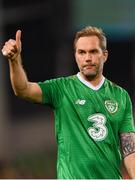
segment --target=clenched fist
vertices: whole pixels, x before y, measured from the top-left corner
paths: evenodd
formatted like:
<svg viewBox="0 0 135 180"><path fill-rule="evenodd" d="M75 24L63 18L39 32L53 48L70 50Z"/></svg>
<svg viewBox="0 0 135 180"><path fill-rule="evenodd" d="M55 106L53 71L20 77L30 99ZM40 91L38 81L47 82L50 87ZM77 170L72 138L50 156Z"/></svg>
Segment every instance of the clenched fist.
<svg viewBox="0 0 135 180"><path fill-rule="evenodd" d="M6 42L5 43L5 44L2 49L2 54L10 60L15 60L17 57L21 52L21 32L19 29L16 33L16 37L15 41L14 39L11 39Z"/></svg>

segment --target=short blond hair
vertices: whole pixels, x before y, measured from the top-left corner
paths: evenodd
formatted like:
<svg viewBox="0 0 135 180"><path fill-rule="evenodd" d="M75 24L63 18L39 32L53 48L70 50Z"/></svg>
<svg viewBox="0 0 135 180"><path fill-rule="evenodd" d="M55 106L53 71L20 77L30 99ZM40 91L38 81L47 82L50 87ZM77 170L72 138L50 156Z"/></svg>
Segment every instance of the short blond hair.
<svg viewBox="0 0 135 180"><path fill-rule="evenodd" d="M76 51L76 44L79 38L82 37L97 36L99 40L100 44L100 46L103 51L106 50L107 46L107 40L105 34L102 30L101 28L94 27L90 26L86 26L86 27L76 33L74 41L74 48Z"/></svg>

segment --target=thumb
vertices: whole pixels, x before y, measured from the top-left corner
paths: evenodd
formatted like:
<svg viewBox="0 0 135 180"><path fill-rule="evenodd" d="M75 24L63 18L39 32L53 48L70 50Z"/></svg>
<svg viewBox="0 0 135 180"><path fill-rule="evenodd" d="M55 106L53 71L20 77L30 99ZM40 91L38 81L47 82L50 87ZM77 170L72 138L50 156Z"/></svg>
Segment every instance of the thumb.
<svg viewBox="0 0 135 180"><path fill-rule="evenodd" d="M16 42L18 48L20 46L21 38L21 30L17 30L16 35Z"/></svg>

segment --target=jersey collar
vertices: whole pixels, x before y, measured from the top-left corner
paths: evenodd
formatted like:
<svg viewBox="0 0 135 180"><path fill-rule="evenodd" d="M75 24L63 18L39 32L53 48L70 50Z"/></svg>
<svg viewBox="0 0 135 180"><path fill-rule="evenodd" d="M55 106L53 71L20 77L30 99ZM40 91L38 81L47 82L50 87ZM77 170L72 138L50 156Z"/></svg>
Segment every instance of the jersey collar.
<svg viewBox="0 0 135 180"><path fill-rule="evenodd" d="M93 90L99 90L103 84L105 80L105 79L104 75L101 81L97 86L93 86L90 82L86 81L80 74L78 71L77 75L78 79L84 84L88 87L92 89Z"/></svg>

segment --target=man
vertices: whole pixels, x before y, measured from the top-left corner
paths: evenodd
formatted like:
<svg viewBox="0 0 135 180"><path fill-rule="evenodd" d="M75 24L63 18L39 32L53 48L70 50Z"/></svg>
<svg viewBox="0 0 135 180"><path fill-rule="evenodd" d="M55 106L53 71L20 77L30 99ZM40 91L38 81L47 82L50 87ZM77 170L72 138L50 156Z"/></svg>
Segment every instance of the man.
<svg viewBox="0 0 135 180"><path fill-rule="evenodd" d="M11 39L6 42L2 50L3 55L8 59L10 70L10 76L13 89L16 95L25 99L38 103L48 104L52 106L55 116L55 121L56 135L58 146L58 151L57 174L58 178L65 179L120 179L122 178L120 170L121 160L121 153L123 158L125 166L131 178L135 178L135 131L133 123L132 106L128 93L120 87L106 79L103 75L103 68L108 56L108 52L106 48L106 37L102 30L95 27L87 27L76 33L74 42L75 58L80 71L78 74L68 77L63 77L42 82L37 83L29 82L21 64L21 30L16 31L16 40Z"/></svg>

